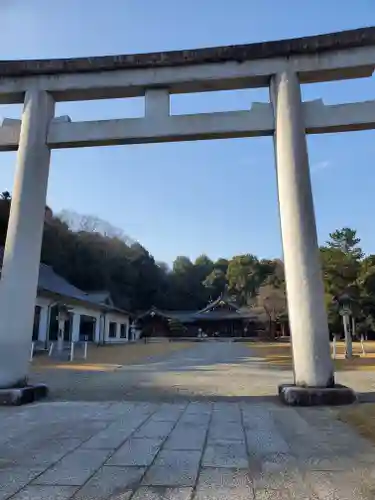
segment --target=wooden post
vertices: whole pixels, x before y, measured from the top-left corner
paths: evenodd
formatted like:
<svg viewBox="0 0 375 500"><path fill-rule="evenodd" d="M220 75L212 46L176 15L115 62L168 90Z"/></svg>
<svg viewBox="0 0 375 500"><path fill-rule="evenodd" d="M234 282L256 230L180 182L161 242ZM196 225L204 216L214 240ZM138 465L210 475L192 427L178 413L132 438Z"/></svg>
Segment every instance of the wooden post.
<svg viewBox="0 0 375 500"><path fill-rule="evenodd" d="M360 338L361 343L362 355L366 356L364 355L366 355L364 341L364 337L362 333L361 336L361 340Z"/></svg>
<svg viewBox="0 0 375 500"><path fill-rule="evenodd" d="M33 341L31 344L30 359L31 362L33 359L34 350L35 344Z"/></svg>
<svg viewBox="0 0 375 500"><path fill-rule="evenodd" d="M71 363L74 359L74 343L72 340L71 344L70 355L70 361Z"/></svg>

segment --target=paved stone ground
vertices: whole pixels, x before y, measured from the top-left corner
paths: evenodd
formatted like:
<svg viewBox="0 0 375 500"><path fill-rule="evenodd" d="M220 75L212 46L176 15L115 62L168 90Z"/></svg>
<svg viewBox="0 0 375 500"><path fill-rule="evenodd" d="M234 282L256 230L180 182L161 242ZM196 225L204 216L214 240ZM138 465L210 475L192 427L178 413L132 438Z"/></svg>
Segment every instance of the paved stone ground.
<svg viewBox="0 0 375 500"><path fill-rule="evenodd" d="M369 500L375 497L375 476L374 449L341 423L333 420L328 409L307 409L298 411L271 403L201 402L161 403L127 402L104 403L56 402L15 409L1 409L0 466L0 499L27 500L33 499L122 500L175 500L280 499Z"/></svg>
<svg viewBox="0 0 375 500"><path fill-rule="evenodd" d="M70 373L62 383L57 369L51 384L55 390L54 398L85 399L92 401L55 401L18 408L0 408L0 500L64 499L89 500L210 500L232 499L279 500L367 500L375 498L375 448L343 423L335 420L331 409L296 409L283 407L274 399L263 396L291 374L277 371L264 374L257 358L251 358L249 349L239 344L198 344L188 350L109 374L95 374L92 378L83 374L81 380ZM63 385L67 381L79 381L76 390L64 390Z"/></svg>

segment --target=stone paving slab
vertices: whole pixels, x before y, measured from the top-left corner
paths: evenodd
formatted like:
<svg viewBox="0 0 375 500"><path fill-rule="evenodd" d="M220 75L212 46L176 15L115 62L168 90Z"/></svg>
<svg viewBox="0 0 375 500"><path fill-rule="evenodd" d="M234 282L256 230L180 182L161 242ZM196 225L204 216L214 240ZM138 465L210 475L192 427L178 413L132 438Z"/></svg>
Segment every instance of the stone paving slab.
<svg viewBox="0 0 375 500"><path fill-rule="evenodd" d="M205 442L208 426L196 426L188 424L179 423L172 431L164 445L164 449L179 450L202 450Z"/></svg>
<svg viewBox="0 0 375 500"><path fill-rule="evenodd" d="M8 443L4 446L0 446L0 456L2 457L3 465L10 464L21 467L30 467L45 468L56 462L81 445L82 441L76 438L72 439L68 438L59 440L53 440L48 438L48 432L45 437L42 432L43 428L38 430L40 440L30 443L26 438L24 443L21 439L15 439L13 443Z"/></svg>
<svg viewBox="0 0 375 500"><path fill-rule="evenodd" d="M27 486L26 488L12 497L12 500L67 500L71 499L77 488L73 487L65 486Z"/></svg>
<svg viewBox="0 0 375 500"><path fill-rule="evenodd" d="M49 469L43 474L34 480L32 484L56 485L69 486L82 486L90 477L102 464L107 458L109 454L108 450L95 450L79 449L67 455L60 461Z"/></svg>
<svg viewBox="0 0 375 500"><path fill-rule="evenodd" d="M83 447L88 449L97 450L103 449L108 450L113 450L115 449L125 442L128 437L133 433L134 429L132 428L125 429L123 425L119 425L115 424L100 432L93 436L88 440L83 443Z"/></svg>
<svg viewBox="0 0 375 500"><path fill-rule="evenodd" d="M202 415L206 414L211 415L213 407L213 404L209 402L201 402L193 401L188 405L185 411L185 415Z"/></svg>
<svg viewBox="0 0 375 500"><path fill-rule="evenodd" d="M103 430L95 435L89 440L85 442L84 447L86 448L99 449L114 449L121 445L134 431L141 427L143 423L153 414L153 410L146 411L135 408L133 411L128 411L126 414L119 412L118 420L113 422ZM115 410L119 410L118 405Z"/></svg>
<svg viewBox="0 0 375 500"><path fill-rule="evenodd" d="M261 455L278 454L276 453L284 454L289 453L290 449L288 444L283 437L279 436L275 432L271 430L267 431L263 430L261 431L246 431L246 437L249 454L256 455Z"/></svg>
<svg viewBox="0 0 375 500"><path fill-rule="evenodd" d="M224 422L218 423L216 420L215 424L212 420L208 435L208 442L212 443L224 441L240 441L244 442L245 438L244 430L240 424L235 422Z"/></svg>
<svg viewBox="0 0 375 500"><path fill-rule="evenodd" d="M194 413L188 413L188 411L186 411L181 417L179 421L179 423L188 425L189 424L195 426L193 427L202 426L208 426L211 416L210 412Z"/></svg>
<svg viewBox="0 0 375 500"><path fill-rule="evenodd" d="M165 403L160 405L160 407L155 412L152 417L152 420L156 421L160 421L175 422L181 415L185 409L187 405L185 404L171 404Z"/></svg>
<svg viewBox="0 0 375 500"><path fill-rule="evenodd" d="M147 472L142 484L154 486L194 486L198 475L200 462L202 451L192 451L162 450Z"/></svg>
<svg viewBox="0 0 375 500"><path fill-rule="evenodd" d="M125 466L149 466L153 461L160 449L164 438L130 438L121 446L107 462L106 465Z"/></svg>
<svg viewBox="0 0 375 500"><path fill-rule="evenodd" d="M145 471L145 468L137 467L113 467L105 466L98 471L76 494L73 499L78 500L127 500L131 497L132 493L137 487Z"/></svg>
<svg viewBox="0 0 375 500"><path fill-rule="evenodd" d="M238 405L234 405L230 403L217 402L213 404L212 419L213 423L219 422L217 423L228 422L239 423L241 420L241 413L240 409Z"/></svg>
<svg viewBox="0 0 375 500"><path fill-rule="evenodd" d="M160 421L151 419L138 430L134 435L134 437L139 438L166 438L170 433L173 427L174 427L175 421Z"/></svg>
<svg viewBox="0 0 375 500"><path fill-rule="evenodd" d="M28 467L25 468L15 467L4 469L0 468L0 500L5 500L25 486L43 471L43 469L31 469Z"/></svg>
<svg viewBox="0 0 375 500"><path fill-rule="evenodd" d="M57 439L79 439L80 441L87 440L98 433L99 431L103 430L108 427L108 421L85 421L80 423L76 423L74 426L67 428L65 422L58 421L50 424L51 433L53 433L53 437Z"/></svg>
<svg viewBox="0 0 375 500"><path fill-rule="evenodd" d="M217 467L240 468L245 469L249 467L249 461L244 442L219 442L221 443L208 444L204 452L202 464L207 467Z"/></svg>

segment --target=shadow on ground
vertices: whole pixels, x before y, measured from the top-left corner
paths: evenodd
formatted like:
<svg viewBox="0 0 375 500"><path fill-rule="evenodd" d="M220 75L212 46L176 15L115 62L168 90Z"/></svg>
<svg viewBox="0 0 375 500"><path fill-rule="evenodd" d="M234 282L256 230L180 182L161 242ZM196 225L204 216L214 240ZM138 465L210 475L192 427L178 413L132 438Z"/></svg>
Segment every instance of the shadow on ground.
<svg viewBox="0 0 375 500"><path fill-rule="evenodd" d="M272 398L276 396L278 383L292 381L292 372L273 369L265 369L261 359L254 355L249 347L240 344L219 342L221 343L195 344L185 349L169 353L165 356L155 356L142 362L136 362L107 372L90 370L86 371L69 366L68 369L45 367L34 368L31 377L31 382L47 382L51 390L51 398L62 400L111 401L131 400L158 401L193 400L228 400L233 401L246 398Z"/></svg>
<svg viewBox="0 0 375 500"><path fill-rule="evenodd" d="M84 366L77 367L69 365L52 368L45 366L32 369L31 382L45 382L49 385L51 392L50 398L54 400L97 401L120 401L124 400L145 401L171 401L192 400L201 401L276 400L277 388L279 384L293 382L292 370L285 364L269 363L261 354L264 349L253 348L240 343L227 342L192 344L183 349L156 356L119 367L114 366L106 371L99 367L95 371L95 364L86 370ZM335 374L338 382L351 387L360 394L361 401L375 401L375 386L371 372L353 371L346 370Z"/></svg>

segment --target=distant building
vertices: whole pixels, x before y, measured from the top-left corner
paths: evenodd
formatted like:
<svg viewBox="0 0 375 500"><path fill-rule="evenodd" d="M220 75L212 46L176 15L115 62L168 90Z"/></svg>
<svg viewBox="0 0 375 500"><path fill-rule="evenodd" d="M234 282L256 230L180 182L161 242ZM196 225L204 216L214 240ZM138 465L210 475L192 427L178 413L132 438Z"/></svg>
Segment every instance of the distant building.
<svg viewBox="0 0 375 500"><path fill-rule="evenodd" d="M126 311L116 308L108 291L86 293L74 286L58 274L54 272L53 268L44 264L40 264L38 287L35 309L33 330L30 334L30 340L45 342L46 346L51 342L56 341L58 336L58 322L57 318L59 305L65 305L68 310L68 318L65 323L64 338L65 342L86 340L90 342L101 343L122 343L130 340L130 314ZM2 264L4 248L0 247L0 265Z"/></svg>
<svg viewBox="0 0 375 500"><path fill-rule="evenodd" d="M239 307L233 302L221 295L219 298L209 304L201 310L195 311L165 311L153 308L137 317L137 325L142 329L142 336L148 337L163 336L200 336L202 333L209 337L221 336L222 337L252 337L264 334L264 326L266 320L263 308ZM176 323L181 324L180 333L176 327Z"/></svg>

